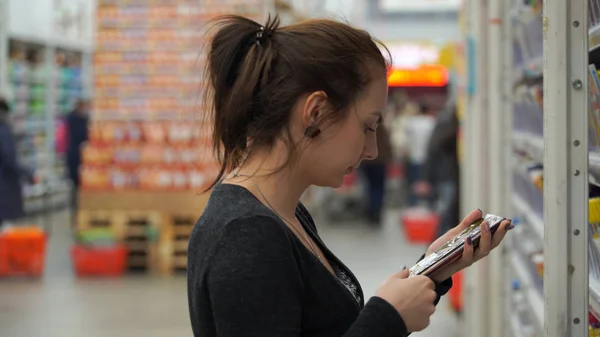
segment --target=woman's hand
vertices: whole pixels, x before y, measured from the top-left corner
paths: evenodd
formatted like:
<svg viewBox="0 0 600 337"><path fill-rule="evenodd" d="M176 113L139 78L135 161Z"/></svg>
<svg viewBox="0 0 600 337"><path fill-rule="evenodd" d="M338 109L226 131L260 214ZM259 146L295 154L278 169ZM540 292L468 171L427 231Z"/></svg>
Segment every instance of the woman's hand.
<svg viewBox="0 0 600 337"><path fill-rule="evenodd" d="M426 328L430 322L430 316L435 312L435 306L434 302L437 296L435 289L435 285L431 279L425 276L415 276L408 279L409 273L406 269L389 277L380 287L377 291L376 295L391 304L398 312L404 321L408 332L420 331Z"/></svg>
<svg viewBox="0 0 600 337"><path fill-rule="evenodd" d="M491 250L497 247L501 242L507 231L513 228L510 220L506 220L501 223L499 227L493 235L489 229L489 225L485 220L481 225L482 229L478 248L475 250L472 243L468 239L464 244L464 250L460 259L454 262L437 272L431 275L432 279L436 282L440 283L447 279L457 272L471 265L475 262L487 256ZM447 232L430 245L427 251L426 256L430 254L454 237L474 222L482 218L483 214L482 210L475 210L465 217L459 225Z"/></svg>

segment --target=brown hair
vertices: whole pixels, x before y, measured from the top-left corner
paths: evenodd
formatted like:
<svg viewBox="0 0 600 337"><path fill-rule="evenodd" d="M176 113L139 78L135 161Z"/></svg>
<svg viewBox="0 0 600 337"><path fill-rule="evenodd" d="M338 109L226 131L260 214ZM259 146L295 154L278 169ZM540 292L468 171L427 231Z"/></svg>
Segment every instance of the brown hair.
<svg viewBox="0 0 600 337"><path fill-rule="evenodd" d="M290 151L288 162L293 156L295 149L290 137L288 126L292 110L301 95L321 91L326 94L332 109L326 118L332 121L345 117L350 106L372 79L370 66L380 66L384 76L389 67L389 60L383 56L378 44L385 48L380 42L372 38L366 31L357 29L343 23L324 19L310 20L279 28L279 17L269 17L265 26L246 18L237 16L223 16L214 21L219 29L213 36L208 46L206 77L209 85L206 97L212 122L212 139L215 152L221 166L219 174L210 188L219 182L225 173L241 166L254 148L272 145L282 134L287 135L286 143Z"/></svg>

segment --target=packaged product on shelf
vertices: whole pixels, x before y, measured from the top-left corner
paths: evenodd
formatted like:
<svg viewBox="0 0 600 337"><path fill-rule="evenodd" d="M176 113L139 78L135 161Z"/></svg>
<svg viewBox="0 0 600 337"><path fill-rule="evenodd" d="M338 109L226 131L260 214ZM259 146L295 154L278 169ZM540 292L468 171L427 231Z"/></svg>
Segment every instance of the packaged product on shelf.
<svg viewBox="0 0 600 337"><path fill-rule="evenodd" d="M600 153L600 82L597 71L593 64L589 66L588 73L588 77L589 93L588 91L589 108L588 112L590 123L589 122L590 142L590 150L597 153Z"/></svg>
<svg viewBox="0 0 600 337"><path fill-rule="evenodd" d="M172 176L171 172L167 169L163 167L157 166L159 167L147 168L141 168L139 174L139 183L140 189L145 190L168 190L172 185Z"/></svg>
<svg viewBox="0 0 600 337"><path fill-rule="evenodd" d="M168 124L168 139L170 143L175 144L188 144L192 141L194 124L184 123L173 122Z"/></svg>
<svg viewBox="0 0 600 337"><path fill-rule="evenodd" d="M543 253L537 253L532 256L532 260L535 265L538 277L543 278L544 272L544 258Z"/></svg>
<svg viewBox="0 0 600 337"><path fill-rule="evenodd" d="M80 169L80 176L82 188L86 190L105 190L110 188L110 178L108 169L104 167L95 167L86 165Z"/></svg>
<svg viewBox="0 0 600 337"><path fill-rule="evenodd" d="M204 190L209 182L208 177L200 170L189 170L188 173L188 178L190 190L191 189L195 191Z"/></svg>
<svg viewBox="0 0 600 337"><path fill-rule="evenodd" d="M185 171L181 170L173 170L172 173L172 177L173 189L178 190L185 190L189 185L188 180L188 176L187 176Z"/></svg>
<svg viewBox="0 0 600 337"><path fill-rule="evenodd" d="M141 149L140 158L140 162L142 166L153 165L157 165L163 163L164 154L163 156L164 146L158 145L150 144L152 145L144 145Z"/></svg>
<svg viewBox="0 0 600 337"><path fill-rule="evenodd" d="M112 27L116 26L119 22L120 18L119 17L119 7L115 6L99 6L96 11L96 19L98 26L101 29L105 27L105 26Z"/></svg>
<svg viewBox="0 0 600 337"><path fill-rule="evenodd" d="M112 147L102 146L85 146L82 150L82 161L87 164L96 166L99 165L110 165L114 159L114 155Z"/></svg>
<svg viewBox="0 0 600 337"><path fill-rule="evenodd" d="M142 134L141 129L139 123L130 122L125 124L126 140L127 142L132 143L138 143L142 141Z"/></svg>
<svg viewBox="0 0 600 337"><path fill-rule="evenodd" d="M138 165L140 162L140 147L135 145L122 145L114 150L114 161L116 164L127 165Z"/></svg>
<svg viewBox="0 0 600 337"><path fill-rule="evenodd" d="M148 122L142 124L142 134L145 141L150 143L157 144L163 144L166 140L166 132L164 127L162 123L158 122Z"/></svg>

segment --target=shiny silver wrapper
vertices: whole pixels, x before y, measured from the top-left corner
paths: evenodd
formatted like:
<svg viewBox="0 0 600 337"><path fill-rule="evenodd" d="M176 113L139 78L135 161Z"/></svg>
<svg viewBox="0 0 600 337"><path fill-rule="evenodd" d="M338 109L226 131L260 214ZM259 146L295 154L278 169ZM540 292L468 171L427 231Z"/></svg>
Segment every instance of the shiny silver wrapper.
<svg viewBox="0 0 600 337"><path fill-rule="evenodd" d="M428 275L459 258L462 254L464 247L465 240L470 237L475 248L477 247L481 234L481 224L484 220L488 222L492 234L497 230L501 223L505 218L487 213L484 217L476 221L456 236L447 242L435 251L420 261L415 265L409 269L409 277L420 275Z"/></svg>

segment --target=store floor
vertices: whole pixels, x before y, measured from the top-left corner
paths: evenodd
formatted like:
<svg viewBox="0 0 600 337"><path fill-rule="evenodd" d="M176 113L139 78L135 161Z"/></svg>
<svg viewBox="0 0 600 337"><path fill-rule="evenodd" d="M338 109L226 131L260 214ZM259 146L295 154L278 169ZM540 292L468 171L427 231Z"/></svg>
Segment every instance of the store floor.
<svg viewBox="0 0 600 337"><path fill-rule="evenodd" d="M77 280L72 275L68 250L71 238L68 228L68 213L62 212L54 216L45 277L40 281L0 280L0 337L9 337L190 337L191 333L188 317L185 276L164 279L140 276L129 276L120 279L104 280ZM371 296L382 281L390 274L406 265L410 266L423 252L426 247L410 246L405 241L398 225L398 213L390 212L386 217L385 226L377 229L358 223L334 224L319 224L320 233L326 242L358 276L367 296ZM448 310L447 302L443 300L439 305L428 329L413 336L438 336L455 337L458 330L455 315Z"/></svg>

